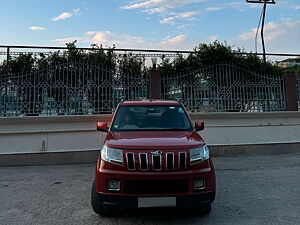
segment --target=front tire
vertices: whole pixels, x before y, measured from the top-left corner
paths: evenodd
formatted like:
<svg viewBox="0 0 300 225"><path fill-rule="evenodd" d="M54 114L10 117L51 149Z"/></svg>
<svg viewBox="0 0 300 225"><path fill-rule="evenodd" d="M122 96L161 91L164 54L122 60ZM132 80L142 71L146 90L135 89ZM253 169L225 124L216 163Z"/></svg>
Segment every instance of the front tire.
<svg viewBox="0 0 300 225"><path fill-rule="evenodd" d="M204 216L209 214L211 210L211 203L207 203L207 204L200 205L200 214Z"/></svg>
<svg viewBox="0 0 300 225"><path fill-rule="evenodd" d="M207 204L203 204L199 205L199 204L193 206L191 212L192 214L196 216L196 215L201 216L205 216L209 214L211 210L211 203L205 203Z"/></svg>
<svg viewBox="0 0 300 225"><path fill-rule="evenodd" d="M95 185L95 181L94 180L91 192L91 203L93 211L98 214L104 217L110 217L112 215L113 211L106 206L105 206L100 202L98 197L97 194Z"/></svg>

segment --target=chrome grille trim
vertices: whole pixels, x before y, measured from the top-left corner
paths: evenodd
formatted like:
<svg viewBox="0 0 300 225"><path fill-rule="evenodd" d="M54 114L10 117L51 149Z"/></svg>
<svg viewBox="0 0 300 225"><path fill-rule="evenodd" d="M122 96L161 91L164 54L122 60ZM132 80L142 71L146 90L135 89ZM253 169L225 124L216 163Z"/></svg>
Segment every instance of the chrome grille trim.
<svg viewBox="0 0 300 225"><path fill-rule="evenodd" d="M166 158L165 156L166 160L166 170L171 171L169 170L174 170L174 153L170 152L169 152L167 153L166 154ZM171 155L172 157L172 167L170 168L168 168L169 161L168 163L169 159L168 161L168 155Z"/></svg>
<svg viewBox="0 0 300 225"><path fill-rule="evenodd" d="M127 169L130 171L138 171L136 170L145 171L166 171L183 170L187 168L188 162L188 158L187 160L188 155L187 152L163 152L159 155L152 155L150 151L146 151L144 152L126 152L125 154L127 162Z"/></svg>
<svg viewBox="0 0 300 225"><path fill-rule="evenodd" d="M148 171L149 167L148 164L149 166L148 155L147 153L139 153L140 170L143 171ZM142 167L142 157L140 156L145 155L145 159L146 167L144 170Z"/></svg>
<svg viewBox="0 0 300 225"><path fill-rule="evenodd" d="M128 170L134 171L135 169L135 154L132 152L127 152L126 154L127 166ZM129 159L128 155L129 156L131 157L132 155L132 159L133 163L132 161L133 165L133 168L130 168L129 163L130 165Z"/></svg>
<svg viewBox="0 0 300 225"><path fill-rule="evenodd" d="M161 171L162 169L162 155L161 154L156 156L152 155L152 166L154 171ZM159 168L155 168L154 162L154 158L156 157L159 157Z"/></svg>
<svg viewBox="0 0 300 225"><path fill-rule="evenodd" d="M185 152L179 152L178 155L178 169L186 169L186 167L187 153ZM182 166L181 163L181 162L184 162ZM181 158L184 157L183 159Z"/></svg>

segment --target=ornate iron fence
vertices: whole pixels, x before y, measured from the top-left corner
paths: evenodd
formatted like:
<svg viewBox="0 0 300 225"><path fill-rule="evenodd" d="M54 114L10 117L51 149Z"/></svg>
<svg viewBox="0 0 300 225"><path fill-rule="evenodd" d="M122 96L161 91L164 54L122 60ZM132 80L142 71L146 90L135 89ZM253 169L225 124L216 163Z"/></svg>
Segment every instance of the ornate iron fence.
<svg viewBox="0 0 300 225"><path fill-rule="evenodd" d="M0 117L25 116L33 115L46 116L89 114L111 113L119 102L123 99L136 99L148 97L148 85L147 70L151 65L151 57L158 57L158 64L167 57L171 61L179 55L186 57L191 51L136 50L132 49L72 48L44 47L0 46ZM249 112L272 111L285 111L285 89L283 77L267 74L261 74L243 69L229 63L222 63L182 74L162 74L161 91L163 99L179 99L192 112L212 111L216 112L233 111ZM120 64L124 63L124 57L136 57L142 65L138 70L120 70ZM300 110L300 79L298 75L298 105ZM30 58L34 58L34 62L26 68L26 61L30 62ZM16 59L21 60L27 56L31 56L22 62L14 63ZM112 53L114 63L106 62ZM290 56L287 54L269 54L275 56ZM10 62L10 68L5 67L6 62ZM126 63L131 64L130 59ZM22 69L18 66L22 64Z"/></svg>
<svg viewBox="0 0 300 225"><path fill-rule="evenodd" d="M276 111L281 111L285 110L285 97L284 82L282 76L268 75L260 74L237 67L229 63L222 63L216 65L207 67L185 74L171 74L162 76L162 97L168 99L178 99L192 112L200 112L204 111L219 112L253 112Z"/></svg>
<svg viewBox="0 0 300 225"><path fill-rule="evenodd" d="M122 74L113 68L106 68L95 62L81 60L79 61L60 61L35 68L31 68L30 72L24 72L12 73L8 71L0 71L0 116L4 117L15 116L36 116L75 115L92 114L111 113L119 102L123 99L135 99L147 97L147 80L146 71L139 74Z"/></svg>

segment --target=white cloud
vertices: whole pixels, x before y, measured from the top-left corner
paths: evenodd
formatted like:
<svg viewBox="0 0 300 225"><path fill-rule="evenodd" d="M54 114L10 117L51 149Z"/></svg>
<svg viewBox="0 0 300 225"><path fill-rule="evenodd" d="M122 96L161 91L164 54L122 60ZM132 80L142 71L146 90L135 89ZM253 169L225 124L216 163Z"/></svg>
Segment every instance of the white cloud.
<svg viewBox="0 0 300 225"><path fill-rule="evenodd" d="M64 44L78 39L78 45L85 46L89 45L92 43L101 44L105 47L111 47L115 44L117 48L153 49L178 50L192 50L193 48L201 43L210 43L216 40L223 41L221 36L219 34L215 34L208 36L193 38L188 37L186 34L182 33L172 36L168 36L160 40L150 40L142 37L125 34L116 33L109 31L89 31L78 37L63 38L54 40L52 41L58 44ZM280 22L270 22L265 25L265 36L267 52L280 53L300 53L300 48L299 40L300 34L300 20L295 21L283 20ZM254 51L254 41L256 29L251 29L247 32L243 33L232 39L227 39L228 44L243 48L247 51ZM259 49L257 50L260 52L263 50ZM260 38L258 42L260 46Z"/></svg>
<svg viewBox="0 0 300 225"><path fill-rule="evenodd" d="M165 18L161 20L160 19L160 23L165 24L169 23L170 24L175 24L174 21L176 18L177 17L167 17Z"/></svg>
<svg viewBox="0 0 300 225"><path fill-rule="evenodd" d="M198 3L208 1L206 0L142 0L138 2L134 1L131 3L122 7L124 9L130 9L149 8L161 7L166 8L177 8L177 7L186 5L194 3Z"/></svg>
<svg viewBox="0 0 300 225"><path fill-rule="evenodd" d="M52 21L56 21L63 20L67 19L73 16L72 13L67 12L63 12L65 13L62 13L59 15L53 18Z"/></svg>
<svg viewBox="0 0 300 225"><path fill-rule="evenodd" d="M264 34L266 44L267 52L295 52L299 53L300 51L299 36L300 38L300 20L284 20L280 22L276 22L272 21L265 25ZM245 47L246 50L250 51L254 51L254 45L256 30L256 28L253 28L249 31L241 34L235 39L229 42L238 46ZM258 43L259 47L262 44L259 37ZM258 50L261 51L261 49ZM260 35L260 30L259 33Z"/></svg>
<svg viewBox="0 0 300 225"><path fill-rule="evenodd" d="M72 11L76 14L80 13L81 9L80 11L80 8L76 9L75 9Z"/></svg>
<svg viewBox="0 0 300 225"><path fill-rule="evenodd" d="M172 16L171 16L164 18L161 20L160 19L160 23L165 24L163 23L167 24L171 24L174 25L176 24L175 20L178 19L183 19L189 21L196 19L193 16L197 14L199 14L195 11L188 11L190 12L176 13L171 13L168 15L174 15Z"/></svg>
<svg viewBox="0 0 300 225"><path fill-rule="evenodd" d="M208 11L218 11L224 9L224 7L209 7L205 9Z"/></svg>
<svg viewBox="0 0 300 225"><path fill-rule="evenodd" d="M143 11L149 14L162 13L166 12L166 9L162 7L155 7L157 8L146 9Z"/></svg>
<svg viewBox="0 0 300 225"><path fill-rule="evenodd" d="M181 34L178 35L174 37L168 37L162 40L159 44L162 45L175 45L179 44L183 42L187 39L187 35Z"/></svg>
<svg viewBox="0 0 300 225"><path fill-rule="evenodd" d="M91 43L100 44L105 47L111 47L114 45L118 48L137 48L143 49L141 48L150 49L171 49L182 50L191 49L200 43L193 40L188 39L187 35L183 34L179 34L171 37L169 36L157 41L148 40L144 38L136 36L125 34L120 34L109 31L88 31L83 36L79 37L62 38L53 40L51 41L57 44L63 45L72 41L77 40L79 45L86 45L86 44L90 45Z"/></svg>
<svg viewBox="0 0 300 225"><path fill-rule="evenodd" d="M273 21L270 22L266 24L265 23L264 36L265 40L270 41L277 40L275 39L281 38L285 35L287 36L291 33L295 32L294 28L295 29L298 29L300 25L300 21L285 21L282 23L277 23ZM257 30L256 28L252 28L251 31L239 35L238 40L244 41L253 40L254 40ZM260 34L261 30L259 29L258 33Z"/></svg>
<svg viewBox="0 0 300 225"><path fill-rule="evenodd" d="M188 18L192 17L192 16L197 14L197 12L195 11L188 11L190 12L179 13L178 16L180 18Z"/></svg>
<svg viewBox="0 0 300 225"><path fill-rule="evenodd" d="M81 14L80 11L82 10L79 8L75 9L74 8L72 12L64 12L57 16L52 19L52 21L56 21L63 20L67 19L73 16L77 16Z"/></svg>
<svg viewBox="0 0 300 225"><path fill-rule="evenodd" d="M207 0L131 0L131 3L120 8L127 10L143 10L141 11L150 14L148 15L155 14L159 14L163 17L158 21L162 24L178 25L179 31L183 24L177 23L179 22L175 20L182 20L191 21L195 19L196 18L192 17L199 13L194 11L186 12L180 12L178 9L184 6L189 5L195 3L199 3L209 1Z"/></svg>
<svg viewBox="0 0 300 225"><path fill-rule="evenodd" d="M38 26L30 26L29 29L35 31L41 31L46 30L46 28Z"/></svg>

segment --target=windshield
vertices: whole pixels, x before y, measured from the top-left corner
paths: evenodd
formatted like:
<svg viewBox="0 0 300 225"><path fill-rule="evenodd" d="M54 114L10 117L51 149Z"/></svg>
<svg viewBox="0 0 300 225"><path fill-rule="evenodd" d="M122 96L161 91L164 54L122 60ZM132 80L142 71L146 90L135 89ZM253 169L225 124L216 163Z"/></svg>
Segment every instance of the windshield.
<svg viewBox="0 0 300 225"><path fill-rule="evenodd" d="M172 106L171 105L165 106L146 106L120 106L118 110L112 125L111 128L112 131L141 131L152 130L164 131L179 130L191 130L193 129L189 120L183 107L178 105Z"/></svg>

